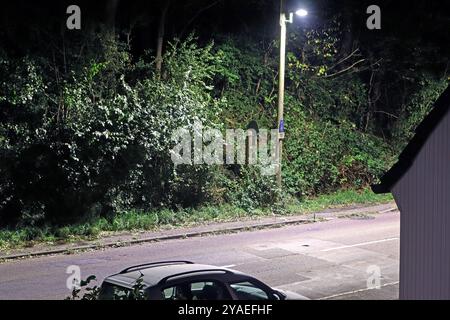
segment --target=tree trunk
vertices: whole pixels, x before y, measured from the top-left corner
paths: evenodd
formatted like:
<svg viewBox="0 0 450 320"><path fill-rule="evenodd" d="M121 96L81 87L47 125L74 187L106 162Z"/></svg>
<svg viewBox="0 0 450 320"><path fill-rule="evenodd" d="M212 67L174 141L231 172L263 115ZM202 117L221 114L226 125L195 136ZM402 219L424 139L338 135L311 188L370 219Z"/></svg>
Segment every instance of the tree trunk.
<svg viewBox="0 0 450 320"><path fill-rule="evenodd" d="M106 6L106 24L109 30L113 34L115 34L115 28L116 16L120 0L109 0Z"/></svg>
<svg viewBox="0 0 450 320"><path fill-rule="evenodd" d="M167 14L170 4L171 0L166 0L164 6L162 9L161 15L159 23L157 40L156 61L156 71L159 78L161 75L162 66L163 60L162 56L163 54L163 48L165 32L165 29Z"/></svg>

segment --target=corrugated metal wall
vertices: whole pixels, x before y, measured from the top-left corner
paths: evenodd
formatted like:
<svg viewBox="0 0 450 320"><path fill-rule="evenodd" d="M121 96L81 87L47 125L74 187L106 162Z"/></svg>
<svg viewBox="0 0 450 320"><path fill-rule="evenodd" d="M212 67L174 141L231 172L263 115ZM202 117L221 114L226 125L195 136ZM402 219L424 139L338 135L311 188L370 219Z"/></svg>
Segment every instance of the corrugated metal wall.
<svg viewBox="0 0 450 320"><path fill-rule="evenodd" d="M450 116L447 115L435 129L415 160L414 164L393 188L394 196L401 212L400 273L400 299L450 299L450 161Z"/></svg>

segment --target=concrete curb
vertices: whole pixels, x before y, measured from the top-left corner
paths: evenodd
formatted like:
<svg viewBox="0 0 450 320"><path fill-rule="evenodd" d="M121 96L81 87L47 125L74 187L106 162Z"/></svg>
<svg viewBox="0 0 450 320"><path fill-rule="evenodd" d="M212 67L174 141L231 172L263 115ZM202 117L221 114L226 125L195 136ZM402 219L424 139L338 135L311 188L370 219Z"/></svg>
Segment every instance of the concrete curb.
<svg viewBox="0 0 450 320"><path fill-rule="evenodd" d="M83 251L119 247L123 247L146 243L174 240L198 237L255 230L277 228L291 225L313 223L336 217L343 214L355 211L363 211L371 208L373 213L386 213L397 209L396 207L392 208L393 202L383 204L354 207L347 207L341 208L335 211L328 211L312 213L302 217L286 217L281 221L268 222L254 221L244 221L242 226L220 227L220 224L213 225L209 229L190 232L178 232L168 235L158 235L136 239L131 239L112 241L106 241L102 243L96 243L71 247L63 247L55 249L30 252L24 252L7 255L0 255L0 263L13 260L61 254L66 254ZM382 207L390 207L383 210L374 210Z"/></svg>

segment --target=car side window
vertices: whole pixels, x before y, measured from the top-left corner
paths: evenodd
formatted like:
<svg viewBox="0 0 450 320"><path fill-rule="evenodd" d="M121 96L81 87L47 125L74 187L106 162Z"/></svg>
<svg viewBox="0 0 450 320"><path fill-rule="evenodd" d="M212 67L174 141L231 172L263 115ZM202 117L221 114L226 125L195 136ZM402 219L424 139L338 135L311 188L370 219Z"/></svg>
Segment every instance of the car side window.
<svg viewBox="0 0 450 320"><path fill-rule="evenodd" d="M242 282L230 284L230 286L240 301L241 300L270 300L269 295L266 291L252 283L247 281L248 282Z"/></svg>
<svg viewBox="0 0 450 320"><path fill-rule="evenodd" d="M214 281L198 281L196 282L188 282L171 287L166 288L162 290L163 295L163 299L168 300L227 300L231 299L224 285L218 282Z"/></svg>

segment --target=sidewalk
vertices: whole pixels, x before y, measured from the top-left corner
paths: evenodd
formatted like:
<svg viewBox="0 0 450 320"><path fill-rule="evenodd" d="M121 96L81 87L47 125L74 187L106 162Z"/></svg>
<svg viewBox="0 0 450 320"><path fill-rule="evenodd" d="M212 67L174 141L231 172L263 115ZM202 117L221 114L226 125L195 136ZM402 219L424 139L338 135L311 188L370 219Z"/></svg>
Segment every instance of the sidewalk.
<svg viewBox="0 0 450 320"><path fill-rule="evenodd" d="M219 223L213 223L192 227L185 227L170 229L163 229L156 231L115 233L114 235L103 237L99 239L91 241L81 241L74 243L56 244L52 245L48 244L41 244L28 248L15 249L0 253L0 261L48 255L63 254L68 254L79 251L94 250L111 247L129 246L144 243L163 241L220 234L254 230L269 228L277 228L297 224L318 222L330 219L342 217L355 216L355 217L392 211L397 209L394 202L384 204L367 206L361 205L336 209L331 209L305 215L279 216L261 217L253 219L249 218L238 221Z"/></svg>

